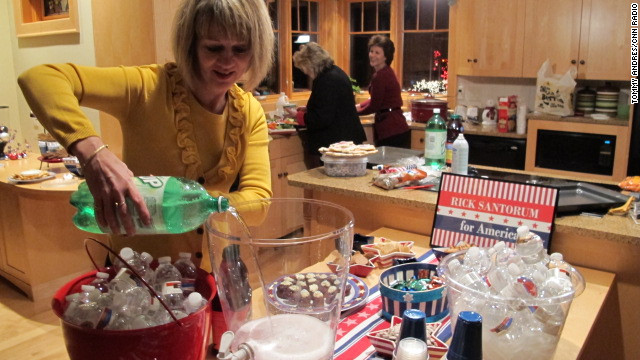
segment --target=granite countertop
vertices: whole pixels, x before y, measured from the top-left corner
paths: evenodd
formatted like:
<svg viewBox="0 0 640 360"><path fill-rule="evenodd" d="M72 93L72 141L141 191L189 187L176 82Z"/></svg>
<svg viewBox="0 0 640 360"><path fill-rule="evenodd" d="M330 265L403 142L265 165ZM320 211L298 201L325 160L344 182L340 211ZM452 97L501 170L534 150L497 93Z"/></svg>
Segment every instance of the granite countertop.
<svg viewBox="0 0 640 360"><path fill-rule="evenodd" d="M565 122L589 123L606 125L625 126L629 126L629 119L612 118L605 120L597 120L593 118L589 117L568 116L564 117L534 112L527 115L527 119L532 120L545 120Z"/></svg>
<svg viewBox="0 0 640 360"><path fill-rule="evenodd" d="M396 189L392 190L385 190L372 185L372 179L377 172L373 170L367 170L367 175L360 177L344 178L330 177L324 174L324 169L321 167L294 174L288 176L289 185L296 186L311 190L315 190L347 195L352 197L388 203L434 211L437 200L438 193L433 191ZM606 215L601 218L582 216L563 216L555 219L555 232L566 233L636 245L640 245L640 226L635 224L628 216L620 216Z"/></svg>

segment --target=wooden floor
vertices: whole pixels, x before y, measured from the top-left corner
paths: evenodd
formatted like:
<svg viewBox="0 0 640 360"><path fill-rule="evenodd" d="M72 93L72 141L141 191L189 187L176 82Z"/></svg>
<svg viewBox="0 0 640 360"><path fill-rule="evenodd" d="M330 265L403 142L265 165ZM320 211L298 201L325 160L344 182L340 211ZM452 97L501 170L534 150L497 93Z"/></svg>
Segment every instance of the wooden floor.
<svg viewBox="0 0 640 360"><path fill-rule="evenodd" d="M30 300L19 290L5 279L0 276L0 359L8 360L69 359L63 342L62 333L58 318L53 312L48 301L43 301L39 303L35 303Z"/></svg>

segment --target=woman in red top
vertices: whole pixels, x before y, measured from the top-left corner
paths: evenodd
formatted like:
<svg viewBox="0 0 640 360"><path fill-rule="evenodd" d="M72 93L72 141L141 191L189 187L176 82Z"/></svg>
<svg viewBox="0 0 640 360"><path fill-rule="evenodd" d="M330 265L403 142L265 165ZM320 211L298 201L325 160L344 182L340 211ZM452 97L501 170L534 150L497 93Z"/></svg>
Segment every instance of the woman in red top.
<svg viewBox="0 0 640 360"><path fill-rule="evenodd" d="M375 35L368 41L370 65L375 69L369 88L370 99L356 106L360 115L365 115L375 113L374 134L375 146L389 146L405 148L410 148L411 137L410 130L402 111L402 101L400 85L393 70L389 67L393 60L395 49L393 42L385 36Z"/></svg>

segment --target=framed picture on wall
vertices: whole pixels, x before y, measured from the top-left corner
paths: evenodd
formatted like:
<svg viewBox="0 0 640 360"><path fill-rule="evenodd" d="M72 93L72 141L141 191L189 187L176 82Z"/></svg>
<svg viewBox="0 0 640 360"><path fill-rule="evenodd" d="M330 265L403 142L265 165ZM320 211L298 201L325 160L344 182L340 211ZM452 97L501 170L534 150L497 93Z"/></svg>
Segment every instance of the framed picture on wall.
<svg viewBox="0 0 640 360"><path fill-rule="evenodd" d="M68 17L69 15L69 4L68 0L41 0L43 3L43 20L55 19L59 18Z"/></svg>

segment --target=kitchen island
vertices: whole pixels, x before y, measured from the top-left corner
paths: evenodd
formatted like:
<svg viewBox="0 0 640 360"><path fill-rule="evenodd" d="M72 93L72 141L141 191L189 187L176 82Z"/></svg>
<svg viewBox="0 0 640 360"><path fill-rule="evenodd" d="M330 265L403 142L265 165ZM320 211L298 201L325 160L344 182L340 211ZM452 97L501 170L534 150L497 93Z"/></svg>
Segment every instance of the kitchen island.
<svg viewBox="0 0 640 360"><path fill-rule="evenodd" d="M640 228L627 217L607 215L601 218L582 216L568 216L556 218L551 247L551 252L561 252L571 264L616 273L616 287L604 306L604 313L590 334L602 341L590 342L584 353L589 354L588 358L640 358L640 351L635 343L635 334L640 333L640 317L635 303L640 296ZM437 193L423 190L384 190L370 184L375 172L369 169L364 177L336 178L326 176L322 167L287 176L289 185L304 188L305 197L333 202L345 206L354 213L356 231L365 234L382 227L387 227L423 235L430 235L437 201Z"/></svg>

